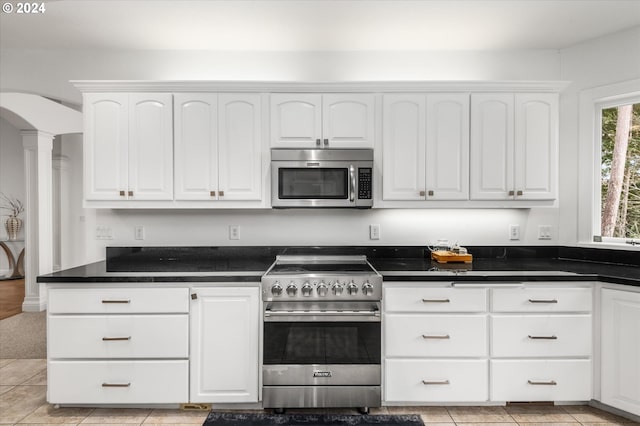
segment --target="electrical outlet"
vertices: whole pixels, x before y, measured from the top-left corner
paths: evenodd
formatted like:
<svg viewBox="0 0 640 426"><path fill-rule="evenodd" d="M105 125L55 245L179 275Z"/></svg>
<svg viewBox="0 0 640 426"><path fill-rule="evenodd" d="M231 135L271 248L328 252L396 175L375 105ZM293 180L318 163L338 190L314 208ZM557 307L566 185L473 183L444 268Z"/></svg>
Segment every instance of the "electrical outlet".
<svg viewBox="0 0 640 426"><path fill-rule="evenodd" d="M113 235L112 228L108 226L97 226L96 229L96 239L99 240L109 240L113 239Z"/></svg>
<svg viewBox="0 0 640 426"><path fill-rule="evenodd" d="M380 238L380 225L378 224L371 224L369 228L370 234L370 239L373 240L379 240Z"/></svg>
<svg viewBox="0 0 640 426"><path fill-rule="evenodd" d="M229 228L229 239L232 240L239 240L240 238L240 226L238 225L230 225Z"/></svg>
<svg viewBox="0 0 640 426"><path fill-rule="evenodd" d="M140 225L134 227L134 236L135 240L143 240L145 239L144 226Z"/></svg>
<svg viewBox="0 0 640 426"><path fill-rule="evenodd" d="M551 236L552 230L552 226L550 225L539 225L538 230L538 239L541 240L551 240L552 238L552 234Z"/></svg>
<svg viewBox="0 0 640 426"><path fill-rule="evenodd" d="M520 226L518 225L510 225L509 230L509 239L512 240L519 240L520 238Z"/></svg>

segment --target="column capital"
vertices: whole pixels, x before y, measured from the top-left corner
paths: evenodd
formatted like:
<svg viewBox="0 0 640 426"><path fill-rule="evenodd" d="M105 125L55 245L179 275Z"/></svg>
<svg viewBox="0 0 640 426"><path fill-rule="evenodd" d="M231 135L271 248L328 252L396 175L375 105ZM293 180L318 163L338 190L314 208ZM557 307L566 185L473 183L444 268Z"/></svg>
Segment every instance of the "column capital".
<svg viewBox="0 0 640 426"><path fill-rule="evenodd" d="M55 135L50 133L37 130L23 130L20 132L22 137L22 142L24 149L30 149L43 148L52 150L53 146L53 139Z"/></svg>

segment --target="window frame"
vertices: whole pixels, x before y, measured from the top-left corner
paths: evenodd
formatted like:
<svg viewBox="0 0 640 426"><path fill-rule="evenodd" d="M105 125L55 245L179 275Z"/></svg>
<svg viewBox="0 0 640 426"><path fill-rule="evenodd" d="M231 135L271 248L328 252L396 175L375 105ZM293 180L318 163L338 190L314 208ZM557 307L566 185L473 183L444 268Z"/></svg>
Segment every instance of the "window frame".
<svg viewBox="0 0 640 426"><path fill-rule="evenodd" d="M595 237L601 235L601 218L602 138L602 110L623 105L640 103L640 78L612 85L602 86L580 92L580 104L578 149L579 153L578 188L579 193L578 208L578 244L601 247L640 250L640 246L627 244L628 239L615 237L600 237L600 241L595 241Z"/></svg>

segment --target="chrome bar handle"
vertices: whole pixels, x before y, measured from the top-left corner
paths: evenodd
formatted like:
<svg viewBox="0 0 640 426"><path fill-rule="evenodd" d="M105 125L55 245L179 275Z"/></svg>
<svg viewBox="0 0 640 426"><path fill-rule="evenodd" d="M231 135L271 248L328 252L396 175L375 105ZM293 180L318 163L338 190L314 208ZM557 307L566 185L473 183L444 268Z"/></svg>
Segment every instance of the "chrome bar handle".
<svg viewBox="0 0 640 426"><path fill-rule="evenodd" d="M321 139L317 138L319 139L316 139L316 146L321 146Z"/></svg>
<svg viewBox="0 0 640 426"><path fill-rule="evenodd" d="M129 383L102 383L102 387L130 387L131 385L130 381Z"/></svg>
<svg viewBox="0 0 640 426"><path fill-rule="evenodd" d="M450 339L450 335L449 334L441 335L424 335L424 334L422 335L423 339Z"/></svg>
<svg viewBox="0 0 640 426"><path fill-rule="evenodd" d="M533 385L550 385L554 386L557 385L557 382L553 380L545 382L541 381L537 381L527 380L528 384Z"/></svg>
<svg viewBox="0 0 640 426"><path fill-rule="evenodd" d="M557 336L553 335L549 336L536 336L528 335L528 338L534 340L556 340L558 339Z"/></svg>
<svg viewBox="0 0 640 426"><path fill-rule="evenodd" d="M531 303L544 303L551 304L558 303L558 300L556 299L550 299L546 300L542 299L529 299L527 300Z"/></svg>
<svg viewBox="0 0 640 426"><path fill-rule="evenodd" d="M381 312L376 310L368 311L339 311L335 310L329 311L280 311L266 310L264 314L265 317L274 316L333 316L337 315L346 316L358 316L379 317Z"/></svg>
<svg viewBox="0 0 640 426"><path fill-rule="evenodd" d="M349 169L350 175L350 194L349 198L352 203L355 199L356 183L355 169L353 165L350 165Z"/></svg>
<svg viewBox="0 0 640 426"><path fill-rule="evenodd" d="M446 385L450 384L449 380L439 381L430 381L422 380L423 385Z"/></svg>
<svg viewBox="0 0 640 426"><path fill-rule="evenodd" d="M424 299L423 297L422 302L425 303L450 303L450 299Z"/></svg>
<svg viewBox="0 0 640 426"><path fill-rule="evenodd" d="M128 337L103 337L102 340L105 341L127 341L131 340L131 336L126 336Z"/></svg>
<svg viewBox="0 0 640 426"><path fill-rule="evenodd" d="M324 140L324 144L325 148L327 145L328 147L329 141L326 137Z"/></svg>
<svg viewBox="0 0 640 426"><path fill-rule="evenodd" d="M102 300L102 303L105 304L126 304L130 303L130 300Z"/></svg>

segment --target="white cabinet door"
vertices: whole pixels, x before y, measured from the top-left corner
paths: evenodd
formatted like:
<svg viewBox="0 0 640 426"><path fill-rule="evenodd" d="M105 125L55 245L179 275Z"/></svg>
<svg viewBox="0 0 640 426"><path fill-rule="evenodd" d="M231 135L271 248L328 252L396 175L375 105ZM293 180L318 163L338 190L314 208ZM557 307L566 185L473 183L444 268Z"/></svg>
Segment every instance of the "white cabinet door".
<svg viewBox="0 0 640 426"><path fill-rule="evenodd" d="M219 134L218 143L219 165L219 200L260 200L262 192L262 153L261 98L259 94L219 94Z"/></svg>
<svg viewBox="0 0 640 426"><path fill-rule="evenodd" d="M250 288L240 287L197 288L191 291L198 296L192 303L191 317L190 386L190 402L217 403L258 402L259 364L260 294L258 286Z"/></svg>
<svg viewBox="0 0 640 426"><path fill-rule="evenodd" d="M640 416L640 293L603 289L601 295L601 402Z"/></svg>
<svg viewBox="0 0 640 426"><path fill-rule="evenodd" d="M106 94L102 93L90 93L84 95L84 174L85 200L116 200L125 199L128 188L128 120L129 98L127 93Z"/></svg>
<svg viewBox="0 0 640 426"><path fill-rule="evenodd" d="M173 200L173 114L172 95L165 93L131 93L129 97L130 106L129 113L129 199L142 200Z"/></svg>
<svg viewBox="0 0 640 426"><path fill-rule="evenodd" d="M370 94L325 94L322 100L323 121L322 144L324 148L373 148L374 134L374 96Z"/></svg>
<svg viewBox="0 0 640 426"><path fill-rule="evenodd" d="M556 198L557 174L558 124L558 94L515 94L515 181L516 199L531 200L551 200Z"/></svg>
<svg viewBox="0 0 640 426"><path fill-rule="evenodd" d="M493 94L471 94L471 123L470 146L471 159L470 172L471 199L480 200L501 200L514 198L512 193L510 196L510 191L514 191L514 94Z"/></svg>
<svg viewBox="0 0 640 426"><path fill-rule="evenodd" d="M320 146L322 137L322 95L318 94L272 94L271 99L271 146L275 148L288 148L292 147L307 148L315 148Z"/></svg>
<svg viewBox="0 0 640 426"><path fill-rule="evenodd" d="M385 95L383 101L383 200L425 200L425 122L426 100L424 95L403 94L401 95Z"/></svg>
<svg viewBox="0 0 640 426"><path fill-rule="evenodd" d="M174 113L175 133L174 137L175 161L175 200L217 200L218 182L218 147L217 143L218 133L217 125L218 117L217 95L209 93L180 93L174 95Z"/></svg>
<svg viewBox="0 0 640 426"><path fill-rule="evenodd" d="M426 100L426 190L427 200L465 200L469 198L469 94L448 94L428 94Z"/></svg>

